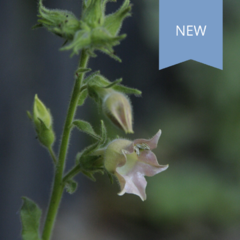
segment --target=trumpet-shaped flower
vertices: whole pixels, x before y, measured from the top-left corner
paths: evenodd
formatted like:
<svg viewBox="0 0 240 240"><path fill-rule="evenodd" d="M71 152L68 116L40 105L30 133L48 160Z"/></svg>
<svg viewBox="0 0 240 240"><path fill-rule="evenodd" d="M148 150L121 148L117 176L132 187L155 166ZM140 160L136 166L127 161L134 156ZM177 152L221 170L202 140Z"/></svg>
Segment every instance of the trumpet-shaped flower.
<svg viewBox="0 0 240 240"><path fill-rule="evenodd" d="M155 136L149 140L145 139L137 139L133 141L134 142L124 139L116 139L109 143L105 150L104 157L104 163L106 170L115 175L119 182L121 190L119 195L123 195L125 193L129 193L134 194L139 196L143 201L146 200L146 194L145 190L147 182L144 176L153 176L167 169L169 165L159 165L159 164L155 155L151 150L157 147L158 140L161 134L161 130L159 130Z"/></svg>

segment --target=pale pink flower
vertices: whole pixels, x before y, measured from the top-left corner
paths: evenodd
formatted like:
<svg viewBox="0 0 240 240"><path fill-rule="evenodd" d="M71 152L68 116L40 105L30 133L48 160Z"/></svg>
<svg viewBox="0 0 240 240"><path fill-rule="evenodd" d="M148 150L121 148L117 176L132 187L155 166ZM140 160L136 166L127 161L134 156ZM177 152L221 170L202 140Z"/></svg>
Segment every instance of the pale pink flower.
<svg viewBox="0 0 240 240"><path fill-rule="evenodd" d="M145 190L147 182L144 176L153 176L167 169L169 165L159 165L159 164L155 155L151 150L157 147L158 140L161 134L161 130L159 130L156 135L152 138L148 140L144 139L137 139L133 141L134 142L124 139L116 139L109 143L105 150L104 157L104 162L106 170L115 175L119 182L121 190L119 195L123 195L125 193L129 193L134 194L139 196L143 201L146 200L146 194Z"/></svg>

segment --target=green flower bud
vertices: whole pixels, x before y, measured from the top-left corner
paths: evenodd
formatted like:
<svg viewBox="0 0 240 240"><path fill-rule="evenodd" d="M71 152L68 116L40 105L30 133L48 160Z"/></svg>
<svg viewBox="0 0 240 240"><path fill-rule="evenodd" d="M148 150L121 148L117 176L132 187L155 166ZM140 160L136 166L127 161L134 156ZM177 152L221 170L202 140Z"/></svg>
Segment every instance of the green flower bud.
<svg viewBox="0 0 240 240"><path fill-rule="evenodd" d="M96 56L94 52L96 50L102 51L107 54L114 59L121 62L121 59L117 56L115 54L113 47L120 44L120 41L126 37L126 34L118 35L124 19L128 16L130 16L131 6L129 0L125 0L122 6L115 13L105 16L105 11L106 3L110 1L116 1L114 0L83 0L83 12L82 17L80 23L80 28L75 34L72 40L68 45L61 48L61 50L72 50L72 55L77 54L84 48L88 50L88 54L91 56Z"/></svg>
<svg viewBox="0 0 240 240"><path fill-rule="evenodd" d="M104 10L102 2L102 0L92 0L84 3L85 7L84 12L83 10L82 20L90 26L88 27L94 28L102 25L104 21Z"/></svg>
<svg viewBox="0 0 240 240"><path fill-rule="evenodd" d="M129 0L125 0L125 1L122 5L115 13L107 15L105 18L104 25L103 25L106 29L112 36L116 36L119 32L121 28L123 21L126 17L131 16L131 12L130 14L131 8L130 2Z"/></svg>
<svg viewBox="0 0 240 240"><path fill-rule="evenodd" d="M133 133L132 124L132 109L131 104L127 96L126 95L116 91L112 90L108 90L109 93L107 94L103 100L103 109L107 117L117 126L125 131L125 133Z"/></svg>
<svg viewBox="0 0 240 240"><path fill-rule="evenodd" d="M55 138L55 135L52 129L52 117L49 111L38 97L39 96L35 95L33 110L33 121L38 137L39 140L45 147L50 148L54 142Z"/></svg>
<svg viewBox="0 0 240 240"><path fill-rule="evenodd" d="M41 0L40 0L39 5L39 18L38 23L40 24L35 25L34 28L43 27L48 28L46 29L53 33L68 40L72 40L74 36L76 31L80 30L80 22L75 16L72 12L68 11L58 10L50 10L44 7Z"/></svg>

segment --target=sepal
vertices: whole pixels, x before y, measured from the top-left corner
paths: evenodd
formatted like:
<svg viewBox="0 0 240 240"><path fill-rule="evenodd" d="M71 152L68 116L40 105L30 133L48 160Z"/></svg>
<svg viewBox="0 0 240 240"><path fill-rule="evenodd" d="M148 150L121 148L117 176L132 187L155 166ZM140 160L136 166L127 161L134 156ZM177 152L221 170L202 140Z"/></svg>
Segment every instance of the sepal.
<svg viewBox="0 0 240 240"><path fill-rule="evenodd" d="M140 90L124 86L125 85L116 84L118 85L114 85L113 88L114 90L127 94L141 95L142 93Z"/></svg>
<svg viewBox="0 0 240 240"><path fill-rule="evenodd" d="M76 76L77 76L82 73L86 73L91 71L91 69L89 68L78 68L76 71Z"/></svg>
<svg viewBox="0 0 240 240"><path fill-rule="evenodd" d="M104 8L103 10L102 0L87 0L89 1L84 1L84 6L85 6L83 11L82 18L83 21L88 24L89 27L94 28L102 25L104 21Z"/></svg>
<svg viewBox="0 0 240 240"><path fill-rule="evenodd" d="M84 131L83 132L98 140L101 140L101 137L95 133L95 132L93 128L90 123L87 122L82 120L77 120L73 121L72 125L77 127L80 131Z"/></svg>
<svg viewBox="0 0 240 240"><path fill-rule="evenodd" d="M112 36L116 36L119 32L122 26L123 21L126 17L131 16L131 7L130 2L129 0L125 0L121 7L114 13L110 14L105 17L104 26Z"/></svg>
<svg viewBox="0 0 240 240"><path fill-rule="evenodd" d="M120 40L124 39L126 36L125 34L118 36L112 36L105 28L101 27L98 27L91 30L87 30L83 29L76 32L73 41L69 44L61 48L60 50L72 50L71 56L76 55L74 54L78 55L80 51L84 48L90 49L94 49L102 51L109 55L111 57L115 57L113 58L118 59L114 54L113 46L119 45L120 44Z"/></svg>
<svg viewBox="0 0 240 240"><path fill-rule="evenodd" d="M94 173L99 172L103 174L104 172L103 159L103 155L101 149L105 144L107 140L107 135L106 128L103 121L101 121L101 139L93 144L87 147L81 152L77 154L76 158L76 162L77 166L79 163L81 170L81 172L95 182Z"/></svg>
<svg viewBox="0 0 240 240"><path fill-rule="evenodd" d="M88 88L90 89L91 93L91 94L94 98L93 90L94 91L93 87L94 88L98 87L108 89L112 89L119 92L127 94L141 95L142 93L140 90L124 86L125 85L120 84L122 81L122 79L118 79L113 82L110 81L98 72L92 74L84 80L84 83L88 83ZM102 94L102 90L99 90L99 88L94 90L97 91L101 91L101 96ZM109 92L105 92L106 95Z"/></svg>

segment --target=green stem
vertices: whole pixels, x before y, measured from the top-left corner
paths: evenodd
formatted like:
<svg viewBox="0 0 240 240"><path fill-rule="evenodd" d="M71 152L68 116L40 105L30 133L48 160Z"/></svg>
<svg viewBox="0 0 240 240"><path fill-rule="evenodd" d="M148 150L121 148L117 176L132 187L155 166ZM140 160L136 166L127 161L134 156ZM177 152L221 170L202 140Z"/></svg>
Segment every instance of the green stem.
<svg viewBox="0 0 240 240"><path fill-rule="evenodd" d="M48 147L49 152L54 163L55 166L57 163L57 159L55 153L52 148L51 146L49 149Z"/></svg>
<svg viewBox="0 0 240 240"><path fill-rule="evenodd" d="M75 176L80 172L81 172L81 168L79 164L75 166L70 170L69 171L63 178L62 182L64 183L67 182L67 181Z"/></svg>
<svg viewBox="0 0 240 240"><path fill-rule="evenodd" d="M84 77L84 73L80 73L77 79L76 79L72 94L64 127L60 148L59 154L59 158L58 162L56 166L54 182L50 201L48 210L43 231L42 240L50 240L51 238L53 228L62 196L64 189L64 185L62 181L64 171L65 167L65 161L68 148L70 135L71 131L71 125L75 115L78 103L78 100L82 83ZM89 57L84 49L82 51L79 66L81 68L86 68L88 61Z"/></svg>

